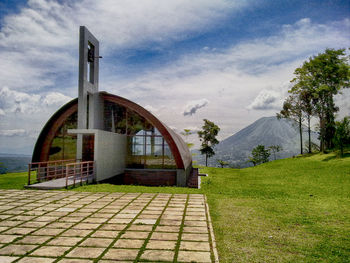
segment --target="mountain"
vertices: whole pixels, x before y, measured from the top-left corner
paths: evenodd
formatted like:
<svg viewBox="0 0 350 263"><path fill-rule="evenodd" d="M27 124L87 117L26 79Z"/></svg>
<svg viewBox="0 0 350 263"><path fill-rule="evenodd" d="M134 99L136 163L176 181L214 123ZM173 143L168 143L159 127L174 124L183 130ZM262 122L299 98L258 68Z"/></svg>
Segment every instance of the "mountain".
<svg viewBox="0 0 350 263"><path fill-rule="evenodd" d="M253 148L260 144L266 147L273 145L278 145L282 146L283 150L276 154L276 158L280 159L289 157L300 154L300 141L297 123L286 119L278 119L275 117L264 117L259 119L250 125L244 128L235 134L221 141L215 148L216 155L209 159L209 166L217 166L217 160L220 159L229 162L232 166L241 167L251 166L251 164L247 162ZM205 163L205 157L198 154L193 157L198 163L204 165ZM303 127L303 146L308 140L307 128ZM311 141L318 144L318 134L315 132L311 132ZM273 154L271 154L270 159L273 160ZM200 153L197 150L196 153Z"/></svg>
<svg viewBox="0 0 350 263"><path fill-rule="evenodd" d="M22 154L14 154L0 153L0 174L14 172L20 172L27 171L28 169L28 165L31 161L31 156Z"/></svg>

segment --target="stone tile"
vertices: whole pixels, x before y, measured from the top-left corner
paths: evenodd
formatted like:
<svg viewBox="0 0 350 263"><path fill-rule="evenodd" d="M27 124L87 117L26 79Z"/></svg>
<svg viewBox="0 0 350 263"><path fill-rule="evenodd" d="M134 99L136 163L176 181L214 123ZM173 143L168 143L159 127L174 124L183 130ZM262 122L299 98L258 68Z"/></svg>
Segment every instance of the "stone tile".
<svg viewBox="0 0 350 263"><path fill-rule="evenodd" d="M184 221L184 225L186 226L190 226L203 227L207 227L207 222L205 221Z"/></svg>
<svg viewBox="0 0 350 263"><path fill-rule="evenodd" d="M116 238L120 231L109 231L99 230L95 232L92 236L93 237L111 238Z"/></svg>
<svg viewBox="0 0 350 263"><path fill-rule="evenodd" d="M146 249L160 249L175 250L175 248L177 241L173 241L155 240L149 240L149 242L147 244Z"/></svg>
<svg viewBox="0 0 350 263"><path fill-rule="evenodd" d="M180 226L157 226L155 230L155 231L162 232L174 232L178 233L180 229Z"/></svg>
<svg viewBox="0 0 350 263"><path fill-rule="evenodd" d="M136 214L125 213L125 214L120 213L122 214L118 214L113 218L124 218L122 219L129 218L127 219L131 218L132 219L136 217L138 215Z"/></svg>
<svg viewBox="0 0 350 263"><path fill-rule="evenodd" d="M85 219L81 222L84 223L98 223L98 224L106 222L109 219L107 218L98 218L90 217Z"/></svg>
<svg viewBox="0 0 350 263"><path fill-rule="evenodd" d="M18 257L6 256L0 256L0 262L3 263L10 263L17 259L18 259Z"/></svg>
<svg viewBox="0 0 350 263"><path fill-rule="evenodd" d="M1 249L0 250L0 255L24 255L28 253L30 251L37 247L36 245L19 245L15 244L17 245L9 245Z"/></svg>
<svg viewBox="0 0 350 263"><path fill-rule="evenodd" d="M66 229L72 226L74 224L72 223L67 223L59 222L55 222L53 223L52 223L46 226L48 228L62 228Z"/></svg>
<svg viewBox="0 0 350 263"><path fill-rule="evenodd" d="M77 217L65 217L63 218L62 218L58 221L61 222L67 222L76 223L81 221L81 218Z"/></svg>
<svg viewBox="0 0 350 263"><path fill-rule="evenodd" d="M68 207L63 207L58 209L55 211L62 212L72 212L76 210L76 208Z"/></svg>
<svg viewBox="0 0 350 263"><path fill-rule="evenodd" d="M141 248L145 241L146 240L129 239L119 239L114 245L113 247L118 248Z"/></svg>
<svg viewBox="0 0 350 263"><path fill-rule="evenodd" d="M86 223L80 223L72 227L72 229L77 229L88 230L92 230L97 228L101 225L100 224Z"/></svg>
<svg viewBox="0 0 350 263"><path fill-rule="evenodd" d="M166 262L173 262L173 260L175 253L174 251L155 250L145 250L143 254L141 255L141 259L146 260L150 260Z"/></svg>
<svg viewBox="0 0 350 263"><path fill-rule="evenodd" d="M93 231L89 230L78 230L70 229L68 230L60 235L60 236L77 237L84 237L91 233Z"/></svg>
<svg viewBox="0 0 350 263"><path fill-rule="evenodd" d="M49 228L43 228L41 229L36 231L31 234L34 235L42 235L55 236L63 232L64 230L65 229Z"/></svg>
<svg viewBox="0 0 350 263"><path fill-rule="evenodd" d="M134 224L146 224L153 225L155 224L157 220L155 219L136 219L134 222Z"/></svg>
<svg viewBox="0 0 350 263"><path fill-rule="evenodd" d="M51 238L53 237L47 236L36 236L28 235L30 236L26 236L22 239L16 242L16 243L21 244L41 244L45 242Z"/></svg>
<svg viewBox="0 0 350 263"><path fill-rule="evenodd" d="M48 222L35 222L31 221L20 225L20 227L38 228L40 228L50 223Z"/></svg>
<svg viewBox="0 0 350 263"><path fill-rule="evenodd" d="M36 228L24 228L17 227L13 228L3 233L6 234L13 234L24 235L29 234L29 233L34 231L38 229Z"/></svg>
<svg viewBox="0 0 350 263"><path fill-rule="evenodd" d="M93 260L83 259L69 259L63 258L65 259L62 259L58 262L61 263L93 263ZM100 260L99 262L101 262Z"/></svg>
<svg viewBox="0 0 350 263"><path fill-rule="evenodd" d="M139 231L151 231L153 227L152 225L138 225L132 224L128 229L128 230Z"/></svg>
<svg viewBox="0 0 350 263"><path fill-rule="evenodd" d="M73 246L77 244L83 238L79 237L57 237L55 238L46 244L49 245L66 246Z"/></svg>
<svg viewBox="0 0 350 263"><path fill-rule="evenodd" d="M208 228L206 227L196 227L190 226L186 226L183 228L183 232L188 233L208 233Z"/></svg>
<svg viewBox="0 0 350 263"><path fill-rule="evenodd" d="M27 221L32 219L36 216L25 216L19 215L21 216L16 216L12 218L11 219L11 220L16 221Z"/></svg>
<svg viewBox="0 0 350 263"><path fill-rule="evenodd" d="M127 224L131 222L133 219L129 218L131 219L118 218L114 218L110 220L109 223L123 224Z"/></svg>
<svg viewBox="0 0 350 263"><path fill-rule="evenodd" d="M37 256L52 257L59 257L63 255L70 247L59 246L42 246L30 254L31 255Z"/></svg>
<svg viewBox="0 0 350 263"><path fill-rule="evenodd" d="M179 251L178 257L178 261L193 262L202 262L204 263L209 262L207 263L211 262L210 252L203 252L185 251Z"/></svg>
<svg viewBox="0 0 350 263"><path fill-rule="evenodd" d="M177 220L171 220L165 219L161 219L159 224L162 225L176 226L180 226L182 222L183 221Z"/></svg>
<svg viewBox="0 0 350 263"><path fill-rule="evenodd" d="M148 236L150 232L133 231L126 231L121 237L121 238L128 239L146 239Z"/></svg>
<svg viewBox="0 0 350 263"><path fill-rule="evenodd" d="M138 215L138 219L157 219L161 216L158 214L141 214L139 217Z"/></svg>
<svg viewBox="0 0 350 263"><path fill-rule="evenodd" d="M183 233L181 238L182 240L195 241L208 241L209 239L208 234L195 234Z"/></svg>
<svg viewBox="0 0 350 263"><path fill-rule="evenodd" d="M182 220L182 217L184 216L180 215L163 215L161 218L163 221L164 219L168 220Z"/></svg>
<svg viewBox="0 0 350 263"><path fill-rule="evenodd" d="M41 216L39 217L34 219L31 221L46 222L51 222L55 221L60 217L53 217L45 216Z"/></svg>
<svg viewBox="0 0 350 263"><path fill-rule="evenodd" d="M25 257L21 259L17 262L20 263L51 263L55 261L57 259L53 258L48 258L32 257Z"/></svg>
<svg viewBox="0 0 350 263"><path fill-rule="evenodd" d="M181 241L180 246L180 250L186 250L203 251L209 251L210 253L210 247L209 242L205 242L185 241Z"/></svg>
<svg viewBox="0 0 350 263"><path fill-rule="evenodd" d="M105 249L106 248L96 248L88 247L90 248L84 247L77 247L72 250L72 251L68 253L65 257L69 257L88 258L96 258L100 256Z"/></svg>
<svg viewBox="0 0 350 263"><path fill-rule="evenodd" d="M106 224L104 225L99 229L104 230L122 230L126 228L128 226L125 224Z"/></svg>
<svg viewBox="0 0 350 263"><path fill-rule="evenodd" d="M78 245L80 246L85 247L102 247L106 248L107 247L112 243L113 239L103 238L89 238L85 240L85 241Z"/></svg>
<svg viewBox="0 0 350 263"><path fill-rule="evenodd" d="M0 235L0 243L9 243L11 242L17 238L21 237L21 235Z"/></svg>
<svg viewBox="0 0 350 263"><path fill-rule="evenodd" d="M105 213L100 212L96 213L92 215L91 214L91 219L92 217L97 218L104 218L108 219L115 215L114 213ZM117 212L116 210L115 212Z"/></svg>
<svg viewBox="0 0 350 263"><path fill-rule="evenodd" d="M22 221L10 221L4 220L6 221L1 221L0 224L0 226L9 227L13 227L18 225L24 222Z"/></svg>
<svg viewBox="0 0 350 263"><path fill-rule="evenodd" d="M153 232L152 236L151 237L152 240L177 240L178 238L178 233L169 233L157 232Z"/></svg>
<svg viewBox="0 0 350 263"><path fill-rule="evenodd" d="M133 260L137 257L139 250L137 249L118 249L112 248L111 250L110 248L104 256L103 259L124 260Z"/></svg>
<svg viewBox="0 0 350 263"><path fill-rule="evenodd" d="M185 218L185 220L191 220L202 221L206 221L206 217L202 216L190 216L186 215Z"/></svg>

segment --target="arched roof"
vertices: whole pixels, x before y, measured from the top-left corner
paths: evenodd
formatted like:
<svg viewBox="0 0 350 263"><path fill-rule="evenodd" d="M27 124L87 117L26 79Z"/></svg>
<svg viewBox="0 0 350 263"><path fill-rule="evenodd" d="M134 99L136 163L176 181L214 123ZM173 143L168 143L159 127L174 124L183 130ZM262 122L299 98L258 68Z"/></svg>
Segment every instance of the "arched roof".
<svg viewBox="0 0 350 263"><path fill-rule="evenodd" d="M190 166L192 162L192 158L189 150L186 144L179 135L163 123L151 113L139 105L122 97L107 93L108 92L100 92L100 96L106 101L113 102L133 111L137 113L151 123L162 135L169 146L174 157L176 165L178 169L184 169ZM58 110L49 120L44 127L39 136L34 149L32 160L33 162L48 161L51 142L66 119L78 109L78 99L74 99L69 102Z"/></svg>

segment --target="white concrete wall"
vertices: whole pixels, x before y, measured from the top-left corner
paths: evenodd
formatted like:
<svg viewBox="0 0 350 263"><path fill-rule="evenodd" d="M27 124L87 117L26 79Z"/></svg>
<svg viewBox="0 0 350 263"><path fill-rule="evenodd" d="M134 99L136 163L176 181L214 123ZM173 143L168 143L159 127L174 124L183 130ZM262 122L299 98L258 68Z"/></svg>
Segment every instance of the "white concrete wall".
<svg viewBox="0 0 350 263"><path fill-rule="evenodd" d="M124 173L126 157L126 135L118 134L101 130L94 130L95 136L95 147L94 158L96 162L96 180L99 181L107 179L119 174Z"/></svg>

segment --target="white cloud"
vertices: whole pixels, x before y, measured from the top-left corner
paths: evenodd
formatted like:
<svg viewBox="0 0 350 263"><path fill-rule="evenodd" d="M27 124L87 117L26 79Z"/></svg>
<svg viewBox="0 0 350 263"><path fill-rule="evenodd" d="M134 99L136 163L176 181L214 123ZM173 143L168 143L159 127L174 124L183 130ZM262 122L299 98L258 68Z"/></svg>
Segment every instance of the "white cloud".
<svg viewBox="0 0 350 263"><path fill-rule="evenodd" d="M207 99L203 98L203 99L191 101L187 102L187 103L184 110L183 115L186 116L190 115L191 116L196 113L199 109L204 107L210 102Z"/></svg>
<svg viewBox="0 0 350 263"><path fill-rule="evenodd" d="M12 137L17 136L22 136L27 135L26 131L23 129L13 129L11 130L0 130L0 136Z"/></svg>
<svg viewBox="0 0 350 263"><path fill-rule="evenodd" d="M281 97L280 94L273 90L269 90L263 89L254 100L247 108L247 109L252 110L250 109L258 110L279 109L281 106L280 101Z"/></svg>
<svg viewBox="0 0 350 263"><path fill-rule="evenodd" d="M60 93L56 92L50 92L45 95L31 94L23 92L16 91L8 88L9 87L0 88L0 104L1 110L5 113L10 113L23 114L27 115L35 113L43 112L47 109L52 108L56 109L69 101L71 98Z"/></svg>

